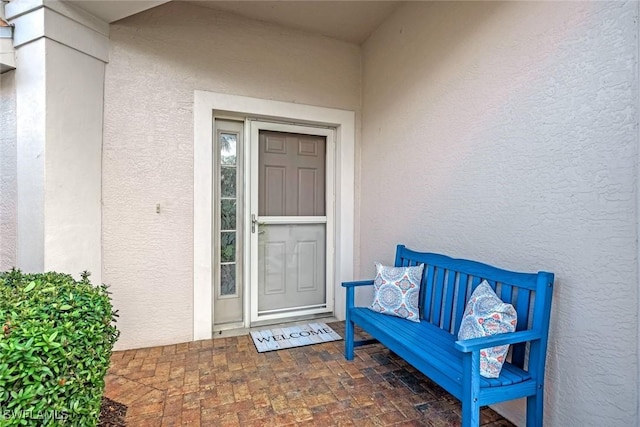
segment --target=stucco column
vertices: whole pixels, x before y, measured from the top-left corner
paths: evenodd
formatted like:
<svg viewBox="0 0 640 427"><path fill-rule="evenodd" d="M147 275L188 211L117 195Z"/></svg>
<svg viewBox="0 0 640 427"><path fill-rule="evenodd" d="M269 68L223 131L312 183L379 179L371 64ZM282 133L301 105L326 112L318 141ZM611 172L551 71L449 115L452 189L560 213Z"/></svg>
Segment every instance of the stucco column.
<svg viewBox="0 0 640 427"><path fill-rule="evenodd" d="M62 2L39 0L14 0L6 6L6 17L14 26L14 46L16 50L17 168L17 266L25 271L43 271L54 270L78 275L83 270L91 271L94 284L101 282L101 167L104 71L108 56L108 24Z"/></svg>

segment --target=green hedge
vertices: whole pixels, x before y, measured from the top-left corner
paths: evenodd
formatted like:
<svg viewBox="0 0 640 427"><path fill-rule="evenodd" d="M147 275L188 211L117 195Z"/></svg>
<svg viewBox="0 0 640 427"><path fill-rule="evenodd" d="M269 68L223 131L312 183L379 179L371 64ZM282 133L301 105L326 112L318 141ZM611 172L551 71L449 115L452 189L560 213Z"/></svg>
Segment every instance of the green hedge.
<svg viewBox="0 0 640 427"><path fill-rule="evenodd" d="M112 348L118 336L118 332L114 325L116 314L113 310L109 295L104 285L94 287L88 279L88 273L83 273L80 281L75 280L72 276L53 272L38 274L24 274L16 270L0 273L0 426L56 426L60 425L77 426L94 426L98 422L101 400L104 390L104 379L109 365Z"/></svg>

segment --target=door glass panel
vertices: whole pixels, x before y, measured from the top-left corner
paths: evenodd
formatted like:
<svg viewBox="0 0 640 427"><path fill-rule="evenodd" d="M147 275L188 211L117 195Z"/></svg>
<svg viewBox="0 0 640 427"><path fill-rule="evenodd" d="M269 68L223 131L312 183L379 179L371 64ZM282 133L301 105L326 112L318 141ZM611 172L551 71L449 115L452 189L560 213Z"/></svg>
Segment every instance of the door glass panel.
<svg viewBox="0 0 640 427"><path fill-rule="evenodd" d="M237 201L236 197L237 181L237 135L229 133L220 133L219 141L220 171L220 265L219 296L227 296L236 294L237 247L236 242L237 218Z"/></svg>
<svg viewBox="0 0 640 427"><path fill-rule="evenodd" d="M258 313L266 313L274 310L293 309L298 307L322 305L326 303L325 281L326 233L326 224L283 224L259 225L258 268L259 296L258 301Z"/></svg>
<svg viewBox="0 0 640 427"><path fill-rule="evenodd" d="M232 262L236 260L236 232L221 232L221 241L220 256L221 262Z"/></svg>
<svg viewBox="0 0 640 427"><path fill-rule="evenodd" d="M236 263L231 263L229 264L222 264L220 273L221 281L221 285L220 296L236 295Z"/></svg>
<svg viewBox="0 0 640 427"><path fill-rule="evenodd" d="M236 197L236 167L221 167L221 197Z"/></svg>
<svg viewBox="0 0 640 427"><path fill-rule="evenodd" d="M235 199L221 199L221 230L236 230L236 214L237 208Z"/></svg>
<svg viewBox="0 0 640 427"><path fill-rule="evenodd" d="M220 133L220 156L222 165L236 165L237 154L236 150L237 142L237 134Z"/></svg>

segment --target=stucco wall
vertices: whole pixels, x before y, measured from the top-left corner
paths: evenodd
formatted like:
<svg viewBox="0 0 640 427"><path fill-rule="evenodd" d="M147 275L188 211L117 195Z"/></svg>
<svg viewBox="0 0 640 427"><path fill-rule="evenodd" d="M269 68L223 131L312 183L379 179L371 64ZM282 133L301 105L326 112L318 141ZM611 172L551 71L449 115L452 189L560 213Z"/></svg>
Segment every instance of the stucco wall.
<svg viewBox="0 0 640 427"><path fill-rule="evenodd" d="M17 186L16 121L16 106L15 71L10 71L0 75L0 270L7 270L16 265L16 244Z"/></svg>
<svg viewBox="0 0 640 427"><path fill-rule="evenodd" d="M62 44L46 39L46 119L44 205L44 271L64 271L77 277L85 270L90 271L92 283L98 284L102 282L101 271L101 199L101 163L103 118L104 62Z"/></svg>
<svg viewBox="0 0 640 427"><path fill-rule="evenodd" d="M361 194L361 277L371 277L374 260L392 262L395 243L482 261L523 272L548 269L556 274L546 385L545 426L638 426L638 307L636 178L638 153L637 2L552 2L407 3L386 21L363 46L363 118ZM513 419L520 419L522 408L510 406L505 409Z"/></svg>
<svg viewBox="0 0 640 427"><path fill-rule="evenodd" d="M359 121L360 89L360 50L358 46L302 33L181 2L172 2L112 24L110 58L106 71L105 92L105 121L103 163L103 281L112 287L115 308L120 310L119 328L122 332L117 348L131 348L188 341L193 337L193 89L355 110ZM161 205L161 214L155 212L157 202Z"/></svg>

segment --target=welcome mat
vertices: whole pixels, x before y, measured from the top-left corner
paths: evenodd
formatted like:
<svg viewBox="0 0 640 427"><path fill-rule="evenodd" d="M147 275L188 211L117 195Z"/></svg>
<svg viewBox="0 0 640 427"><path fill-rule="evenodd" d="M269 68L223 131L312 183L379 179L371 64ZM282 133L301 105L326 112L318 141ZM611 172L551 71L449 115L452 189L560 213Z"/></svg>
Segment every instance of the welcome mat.
<svg viewBox="0 0 640 427"><path fill-rule="evenodd" d="M258 352L265 352L295 347L304 346L326 342L341 340L343 338L335 332L332 328L323 323L311 323L309 324L280 328L267 329L259 331L250 332L252 338Z"/></svg>

